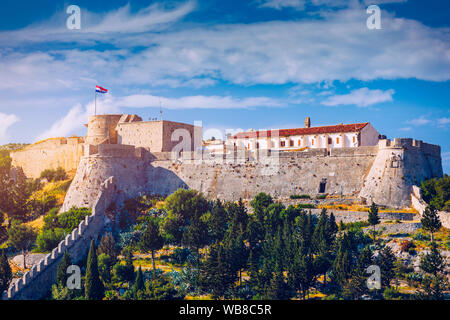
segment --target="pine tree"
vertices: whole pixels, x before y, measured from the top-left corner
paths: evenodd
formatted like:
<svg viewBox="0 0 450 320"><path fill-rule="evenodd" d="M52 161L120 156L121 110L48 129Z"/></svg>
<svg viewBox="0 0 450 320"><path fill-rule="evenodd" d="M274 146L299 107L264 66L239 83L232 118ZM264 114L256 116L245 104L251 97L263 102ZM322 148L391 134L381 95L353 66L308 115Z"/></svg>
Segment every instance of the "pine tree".
<svg viewBox="0 0 450 320"><path fill-rule="evenodd" d="M71 264L72 266L71 258L66 249L65 251L63 257L59 265L58 264L56 283L58 285L61 287L65 287L67 284L68 275L67 273L67 269Z"/></svg>
<svg viewBox="0 0 450 320"><path fill-rule="evenodd" d="M429 205L425 209L421 219L422 226L423 228L431 233L431 240L433 243L434 239L434 233L439 230L442 226L441 222L437 213L437 211L435 207L431 205Z"/></svg>
<svg viewBox="0 0 450 320"><path fill-rule="evenodd" d="M12 272L6 255L5 250L2 250L2 252L0 256L0 297L3 291L8 289L10 284L12 280Z"/></svg>
<svg viewBox="0 0 450 320"><path fill-rule="evenodd" d="M99 275L96 250L94 240L91 240L91 244L88 256L86 271L85 298L89 300L101 300L104 296L104 287L100 279Z"/></svg>
<svg viewBox="0 0 450 320"><path fill-rule="evenodd" d="M390 281L394 278L395 274L395 264L396 258L390 246L386 246L380 250L378 254L377 260L377 264L380 268L381 276L381 283L382 287L386 288L390 286Z"/></svg>
<svg viewBox="0 0 450 320"><path fill-rule="evenodd" d="M437 248L437 245L433 242L431 246L431 248L430 253L428 253L421 257L420 264L420 268L425 272L437 277L439 273L442 273L445 269L445 263L444 259L440 253Z"/></svg>
<svg viewBox="0 0 450 320"><path fill-rule="evenodd" d="M332 272L333 280L337 283L342 287L345 287L350 276L352 268L352 258L351 249L348 243L348 238L345 233L342 238L340 238L338 250L333 264Z"/></svg>
<svg viewBox="0 0 450 320"><path fill-rule="evenodd" d="M154 255L155 251L159 250L163 247L164 243L164 238L161 236L158 223L152 218L148 223L148 224L142 237L141 246L144 250L148 250L151 251L152 263L154 273L156 269L155 264L155 259Z"/></svg>
<svg viewBox="0 0 450 320"><path fill-rule="evenodd" d="M285 282L283 273L280 267L277 265L275 268L275 272L270 282L270 285L266 293L265 298L269 299L270 300L282 300L287 298L287 291L286 284Z"/></svg>
<svg viewBox="0 0 450 320"><path fill-rule="evenodd" d="M116 261L118 253L115 241L113 236L111 232L107 232L102 236L97 252L98 255L102 254L102 253L107 255L112 259L111 262L113 265Z"/></svg>
<svg viewBox="0 0 450 320"><path fill-rule="evenodd" d="M211 230L212 239L221 241L224 237L227 229L227 212L221 201L217 199L214 205L209 223Z"/></svg>

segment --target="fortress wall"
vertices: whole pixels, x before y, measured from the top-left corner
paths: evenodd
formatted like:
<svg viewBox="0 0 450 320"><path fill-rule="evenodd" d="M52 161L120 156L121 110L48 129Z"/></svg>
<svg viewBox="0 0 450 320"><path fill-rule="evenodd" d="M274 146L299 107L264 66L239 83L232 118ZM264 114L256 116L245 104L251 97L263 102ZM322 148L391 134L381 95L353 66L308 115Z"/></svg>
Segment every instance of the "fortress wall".
<svg viewBox="0 0 450 320"><path fill-rule="evenodd" d="M182 141L178 136L176 130L183 130L189 134L190 140L190 150L195 150L194 142L196 141L200 148L202 141L202 131L201 127L195 127L192 125L183 123L168 121L163 121L163 126L162 139L163 145L161 151L164 152L169 152L175 149L173 148ZM172 135L175 134L173 139L177 141L172 141ZM182 136L186 139L187 137Z"/></svg>
<svg viewBox="0 0 450 320"><path fill-rule="evenodd" d="M123 115L102 115L90 116L88 120L88 130L86 138L86 144L96 145L108 143L109 144L116 144L118 139L117 134L116 127Z"/></svg>
<svg viewBox="0 0 450 320"><path fill-rule="evenodd" d="M424 212L426 207L427 207L427 203L423 200L420 189L418 186L414 185L412 187L411 199L412 207L416 209L419 213L421 216ZM438 214L439 217L443 227L449 229L450 229L450 212L439 211Z"/></svg>
<svg viewBox="0 0 450 320"><path fill-rule="evenodd" d="M60 212L66 211L73 207L92 207L101 189L101 183L110 176L114 176L117 182L115 186L118 199L122 199L125 197L134 197L144 190L147 183L145 172L149 162L143 159L126 155L121 157L117 156L100 157L96 154L95 156L82 157L77 172L69 188ZM135 154L135 149L132 154Z"/></svg>
<svg viewBox="0 0 450 320"><path fill-rule="evenodd" d="M83 137L72 137L70 138L54 138L39 142L29 146L22 150L11 153L12 165L17 167L21 167L28 178L39 178L42 171L49 169L55 169L61 166L70 175L74 175L77 168L78 164L82 157L84 152Z"/></svg>
<svg viewBox="0 0 450 320"><path fill-rule="evenodd" d="M149 170L148 181L148 189L154 193L167 194L173 191L176 182L164 176L162 172L171 172L188 187L202 192L212 198L220 198L226 200L248 199L253 197L261 191L279 197L288 197L294 194L304 194L315 195L319 193L319 184L326 178L325 193L332 194L357 195L362 187L365 174L369 171L375 156L370 154L362 154L351 158L347 155L343 156L326 156L326 149L315 149L310 152L291 152L281 153L279 158L275 157L260 158L258 161L252 160L246 162L237 160L231 162L220 157L209 161L189 161L182 159L176 163L166 160L156 160L152 162L153 169Z"/></svg>
<svg viewBox="0 0 450 320"><path fill-rule="evenodd" d="M162 121L150 121L148 122L141 122L123 123L119 123L117 127L118 137L118 143L121 144L132 145L136 147L141 147L148 148L155 151L161 151L163 147L161 137L163 133Z"/></svg>
<svg viewBox="0 0 450 320"><path fill-rule="evenodd" d="M118 153L113 156L92 156L83 158L78 171L66 197L62 210L68 210L71 206L90 207L98 193L100 182L112 175L116 176L118 192L121 198L134 197L142 193L170 194L179 188L190 188L198 190L212 198L220 198L225 200L250 199L260 192L265 192L277 197L288 197L295 194L318 195L321 184L325 189L323 193L359 197L371 204L372 200L378 204L393 207L409 207L411 203L411 186L442 171L440 159L426 154L421 147L414 146L413 139L402 139L397 141L381 140L379 146L336 149L311 149L301 152L268 152L263 150L259 153L243 152L216 155L186 152L173 162L171 152L149 153L141 148L127 154ZM131 157L131 153L140 155Z"/></svg>
<svg viewBox="0 0 450 320"><path fill-rule="evenodd" d="M366 180L360 194L361 197L366 199L370 203L373 201L379 204L386 204L393 207L409 207L411 204L411 198L412 186L430 178L442 176L442 167L440 153L436 158L436 148L430 145L426 146L412 139L394 139L394 141L386 140L380 140L379 151L372 167L366 178ZM430 155L430 149L434 151Z"/></svg>
<svg viewBox="0 0 450 320"><path fill-rule="evenodd" d="M70 255L73 263L79 262L87 255L90 245L91 240L97 241L108 221L105 215L105 211L114 198L116 180L111 176L101 185L101 189L94 203L91 215L86 217L65 239L60 242L56 248L29 271L25 273L23 277L2 294L4 300L12 299L17 300L35 300L44 298L49 291L56 280L57 269L66 249Z"/></svg>

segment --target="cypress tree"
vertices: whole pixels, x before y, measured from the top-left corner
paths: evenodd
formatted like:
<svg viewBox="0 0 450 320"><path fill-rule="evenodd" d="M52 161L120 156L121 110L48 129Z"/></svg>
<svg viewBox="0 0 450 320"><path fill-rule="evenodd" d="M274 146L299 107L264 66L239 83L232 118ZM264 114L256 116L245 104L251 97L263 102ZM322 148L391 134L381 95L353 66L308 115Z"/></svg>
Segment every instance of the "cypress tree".
<svg viewBox="0 0 450 320"><path fill-rule="evenodd" d="M0 256L0 296L3 291L8 289L12 279L12 273L6 254L4 250L2 250L2 254Z"/></svg>
<svg viewBox="0 0 450 320"><path fill-rule="evenodd" d="M91 244L88 256L86 272L85 297L89 300L101 300L104 296L104 287L100 279L99 275L97 258L96 249L95 245L94 240L91 240Z"/></svg>
<svg viewBox="0 0 450 320"><path fill-rule="evenodd" d="M63 256L63 257L59 265L58 266L57 273L56 284L64 288L67 284L68 275L67 273L67 269L71 264L72 266L71 258L66 249Z"/></svg>
<svg viewBox="0 0 450 320"><path fill-rule="evenodd" d="M368 215L368 223L373 227L372 231L373 235L373 239L375 242L375 226L379 224L380 222L380 220L378 214L378 207L375 202L373 202L369 210Z"/></svg>
<svg viewBox="0 0 450 320"><path fill-rule="evenodd" d="M139 291L139 290L143 290L145 287L145 285L142 270L140 265L138 269L134 284L133 285L133 289L135 293Z"/></svg>
<svg viewBox="0 0 450 320"><path fill-rule="evenodd" d="M438 215L437 216L437 211L435 207L431 205L430 205L428 206L427 206L422 216L421 221L423 229L428 230L431 234L431 240L433 243L434 239L434 232L438 231L441 227L442 225Z"/></svg>

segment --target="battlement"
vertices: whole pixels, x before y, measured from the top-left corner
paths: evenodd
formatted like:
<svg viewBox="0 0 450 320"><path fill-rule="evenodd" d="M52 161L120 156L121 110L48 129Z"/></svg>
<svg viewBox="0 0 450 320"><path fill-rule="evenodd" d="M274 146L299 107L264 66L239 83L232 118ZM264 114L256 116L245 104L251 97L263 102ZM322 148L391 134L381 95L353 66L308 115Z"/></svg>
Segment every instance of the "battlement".
<svg viewBox="0 0 450 320"><path fill-rule="evenodd" d="M53 283L53 279L56 275L57 266L63 255L66 249L71 256L73 261L79 261L88 249L91 238L96 238L99 234L105 223L105 211L111 202L114 195L116 182L114 177L110 177L103 182L101 186L101 191L98 196L92 209L92 214L79 223L79 225L46 256L37 264L28 271L12 286L6 291L2 295L3 300L14 299L30 299L39 298L39 294L45 294L46 292ZM37 280L38 284L37 287L31 287Z"/></svg>
<svg viewBox="0 0 450 320"><path fill-rule="evenodd" d="M427 155L441 158L440 157L441 151L440 146L426 143L421 140L417 140L410 138L395 138L393 141L389 139L384 139L380 140L378 145L380 149L391 148L416 149L423 152Z"/></svg>

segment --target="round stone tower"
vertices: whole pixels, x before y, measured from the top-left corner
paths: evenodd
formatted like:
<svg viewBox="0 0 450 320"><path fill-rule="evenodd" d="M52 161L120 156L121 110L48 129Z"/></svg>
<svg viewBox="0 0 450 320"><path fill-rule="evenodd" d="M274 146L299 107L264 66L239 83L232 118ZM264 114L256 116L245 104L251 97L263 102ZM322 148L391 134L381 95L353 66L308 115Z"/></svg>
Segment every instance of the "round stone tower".
<svg viewBox="0 0 450 320"><path fill-rule="evenodd" d="M98 115L89 117L87 126L88 128L86 139L86 143L91 145L108 144L117 144L117 134L116 127L122 115Z"/></svg>

